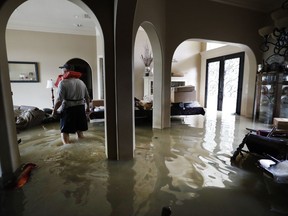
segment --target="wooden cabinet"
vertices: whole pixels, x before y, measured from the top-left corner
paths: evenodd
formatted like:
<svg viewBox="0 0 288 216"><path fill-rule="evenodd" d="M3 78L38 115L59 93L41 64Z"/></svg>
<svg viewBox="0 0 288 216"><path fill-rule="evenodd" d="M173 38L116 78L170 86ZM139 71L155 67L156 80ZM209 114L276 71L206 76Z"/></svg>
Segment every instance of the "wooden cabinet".
<svg viewBox="0 0 288 216"><path fill-rule="evenodd" d="M145 76L144 78L143 76L144 82L144 97L149 97L153 95L153 76ZM184 77L171 77L171 87L184 86L186 85L186 81Z"/></svg>
<svg viewBox="0 0 288 216"><path fill-rule="evenodd" d="M256 92L255 103L254 116L255 120L263 123L272 124L274 116L275 117L288 118L288 72L270 71L272 72L262 72L257 74L256 85Z"/></svg>

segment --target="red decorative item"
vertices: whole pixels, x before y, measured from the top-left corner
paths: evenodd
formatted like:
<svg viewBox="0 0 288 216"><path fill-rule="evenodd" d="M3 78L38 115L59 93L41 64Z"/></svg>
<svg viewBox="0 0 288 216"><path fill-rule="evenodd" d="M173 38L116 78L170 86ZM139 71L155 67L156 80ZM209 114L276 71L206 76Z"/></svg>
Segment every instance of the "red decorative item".
<svg viewBox="0 0 288 216"><path fill-rule="evenodd" d="M16 183L16 188L20 188L24 186L27 182L30 176L32 169L36 167L36 164L30 163L28 163L23 166L22 171L19 176Z"/></svg>
<svg viewBox="0 0 288 216"><path fill-rule="evenodd" d="M58 87L58 86L61 80L62 81L63 79L76 78L80 78L82 75L82 73L74 71L68 71L67 73L66 71L64 75L58 75L58 77L55 83L55 86Z"/></svg>

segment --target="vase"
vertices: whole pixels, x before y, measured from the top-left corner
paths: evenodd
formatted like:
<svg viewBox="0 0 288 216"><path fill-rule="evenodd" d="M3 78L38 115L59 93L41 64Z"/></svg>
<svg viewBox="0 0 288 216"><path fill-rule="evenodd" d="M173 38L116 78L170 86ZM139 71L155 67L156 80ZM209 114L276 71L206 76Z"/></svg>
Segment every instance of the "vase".
<svg viewBox="0 0 288 216"><path fill-rule="evenodd" d="M151 68L149 66L145 66L144 73L145 71L145 76L149 76L150 74Z"/></svg>

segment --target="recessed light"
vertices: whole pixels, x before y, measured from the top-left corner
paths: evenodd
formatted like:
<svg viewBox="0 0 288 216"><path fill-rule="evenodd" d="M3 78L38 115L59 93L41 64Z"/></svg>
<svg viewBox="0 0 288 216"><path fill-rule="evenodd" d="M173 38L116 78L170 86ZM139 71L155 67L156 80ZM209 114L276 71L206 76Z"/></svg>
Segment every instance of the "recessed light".
<svg viewBox="0 0 288 216"><path fill-rule="evenodd" d="M77 14L79 15L74 15L74 18L77 19L91 19L91 17L87 14L80 14L82 15Z"/></svg>
<svg viewBox="0 0 288 216"><path fill-rule="evenodd" d="M77 23L79 24L72 24L77 27L82 27L84 25Z"/></svg>
<svg viewBox="0 0 288 216"><path fill-rule="evenodd" d="M91 19L91 18L88 14L84 14L84 18L87 19Z"/></svg>

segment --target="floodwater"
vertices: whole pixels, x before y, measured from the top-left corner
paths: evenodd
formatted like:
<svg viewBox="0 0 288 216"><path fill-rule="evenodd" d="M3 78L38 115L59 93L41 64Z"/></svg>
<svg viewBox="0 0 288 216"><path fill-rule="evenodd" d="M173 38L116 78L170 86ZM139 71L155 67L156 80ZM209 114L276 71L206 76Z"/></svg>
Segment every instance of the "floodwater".
<svg viewBox="0 0 288 216"><path fill-rule="evenodd" d="M237 166L232 166L229 160L247 132L246 128L267 129L270 125L257 124L248 119L234 115L227 115L207 112L205 116L200 115L171 118L171 128L161 130L152 128L146 124L137 125L135 131L136 135L135 158L130 161L110 161L106 159L105 150L105 141L104 122L89 123L89 129L82 140L77 140L75 136L71 136L72 144L63 146L61 142L58 123L52 123L20 132L17 137L23 139L19 146L22 163L35 163L38 167L33 169L29 181L20 189L12 189L0 191L0 216L7 216L97 216L160 216L163 207L170 207L174 216L209 216L213 215L230 216L261 216L288 215L287 202L287 197L283 189L279 186L286 188L285 184L273 186L273 180L263 176L252 160L245 159Z"/></svg>

